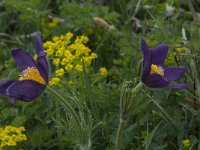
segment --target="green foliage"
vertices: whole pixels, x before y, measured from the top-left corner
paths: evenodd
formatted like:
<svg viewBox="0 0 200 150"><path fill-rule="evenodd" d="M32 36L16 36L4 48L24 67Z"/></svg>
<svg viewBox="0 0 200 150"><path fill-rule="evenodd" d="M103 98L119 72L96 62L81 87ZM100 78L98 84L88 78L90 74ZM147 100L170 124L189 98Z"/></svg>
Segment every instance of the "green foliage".
<svg viewBox="0 0 200 150"><path fill-rule="evenodd" d="M14 107L6 97L0 97L0 128L7 125L20 126L25 126L26 130L27 140L14 147L7 147L4 149L62 149L77 150L75 149L87 150L91 149L98 150L104 149L109 150L115 149L117 130L119 124L120 112L120 92L123 86L124 81L132 81L130 85L124 89L127 102L125 111L126 117L122 132L122 150L195 150L200 148L200 137L199 133L200 119L200 71L198 66L200 62L200 46L199 42L200 36L200 19L199 15L200 11L200 0L190 0L186 1L180 0L112 0L108 1L104 0L48 0L44 1L40 0L4 0L0 2L0 74L1 80L14 79L18 79L20 74L10 54L11 49L17 47L26 49L27 52L35 54L33 40L35 33L39 31L42 33L43 41L52 40L54 36L58 36L71 31L75 36L80 35L86 35L89 39L87 46L97 55L97 59L92 64L88 71L70 73L66 73L62 79L61 84L52 88L57 92L69 103L78 115L79 125L75 120L70 113L66 104L62 103L47 91L40 97L30 103L18 102ZM157 89L150 89L144 86L135 94L130 92L140 80L142 64L142 55L140 43L143 37L150 47L154 47L161 43L166 43L169 47L169 52L166 61L166 67L175 66L188 66L188 70L180 82L191 84L193 87L189 90ZM106 67L109 75L105 78L99 74L99 67ZM188 138L190 142L189 147L184 147L183 141ZM77 82L73 85L68 84L70 79ZM57 68L53 66L51 72L52 76ZM188 2L192 2L195 12L191 8ZM176 49L180 47L184 47L183 52ZM101 21L95 21L94 17L98 17ZM50 65L54 61L51 58Z"/></svg>

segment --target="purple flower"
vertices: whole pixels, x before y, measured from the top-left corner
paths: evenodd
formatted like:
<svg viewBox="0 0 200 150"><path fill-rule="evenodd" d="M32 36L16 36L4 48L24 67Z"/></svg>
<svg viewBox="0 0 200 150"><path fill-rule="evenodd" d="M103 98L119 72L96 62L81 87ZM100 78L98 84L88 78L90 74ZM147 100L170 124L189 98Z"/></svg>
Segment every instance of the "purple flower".
<svg viewBox="0 0 200 150"><path fill-rule="evenodd" d="M186 89L191 87L190 85L184 84L176 84L171 82L171 81L176 80L183 76L183 75L187 69L186 67L171 67L164 69L163 67L165 59L167 55L168 50L168 46L164 44L161 44L159 45L155 48L148 48L146 43L143 39L141 42L141 46L143 54L144 59L143 60L143 68L142 75L141 79L143 83L147 86L151 88L159 88L168 87L178 89Z"/></svg>
<svg viewBox="0 0 200 150"><path fill-rule="evenodd" d="M33 100L39 96L43 93L49 80L49 64L47 58L46 60L46 55L44 51L43 50L42 41L40 35L40 33L37 33L35 37L35 49L38 57L37 62L35 61L31 55L23 50L18 48L11 51L11 54L15 61L17 66L20 70L21 74L18 80L7 80L0 83L0 95L13 99L13 103L15 103L20 100L23 101L28 102Z"/></svg>

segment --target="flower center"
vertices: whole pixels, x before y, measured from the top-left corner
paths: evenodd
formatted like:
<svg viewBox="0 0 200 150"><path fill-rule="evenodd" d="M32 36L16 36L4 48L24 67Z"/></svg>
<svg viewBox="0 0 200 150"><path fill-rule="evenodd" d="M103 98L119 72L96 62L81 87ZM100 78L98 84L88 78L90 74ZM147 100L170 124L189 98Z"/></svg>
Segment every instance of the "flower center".
<svg viewBox="0 0 200 150"><path fill-rule="evenodd" d="M150 74L157 74L163 76L164 74L164 69L160 66L156 66L158 65L151 64L151 67Z"/></svg>
<svg viewBox="0 0 200 150"><path fill-rule="evenodd" d="M23 70L23 71L20 76L19 80L33 80L45 85L46 83L42 76L40 74L37 68L33 67L28 67L27 69Z"/></svg>

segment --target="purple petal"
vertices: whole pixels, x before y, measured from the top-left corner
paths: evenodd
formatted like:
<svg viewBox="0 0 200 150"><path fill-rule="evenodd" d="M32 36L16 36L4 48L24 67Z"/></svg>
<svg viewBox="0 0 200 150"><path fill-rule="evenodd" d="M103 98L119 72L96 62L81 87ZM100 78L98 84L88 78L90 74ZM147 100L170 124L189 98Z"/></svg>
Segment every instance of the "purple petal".
<svg viewBox="0 0 200 150"><path fill-rule="evenodd" d="M46 82L47 84L49 80L49 64L46 58L42 58L44 59L40 59L40 60L37 64L37 69L39 70L40 74L44 79Z"/></svg>
<svg viewBox="0 0 200 150"><path fill-rule="evenodd" d="M165 44L162 44L158 45L155 49L154 47L151 51L151 62L149 63L161 66L165 65L164 64L164 62L168 52L168 46Z"/></svg>
<svg viewBox="0 0 200 150"><path fill-rule="evenodd" d="M36 63L30 54L21 49L13 49L11 52L11 54L15 61L17 66L20 70L21 72L29 67L36 67Z"/></svg>
<svg viewBox="0 0 200 150"><path fill-rule="evenodd" d="M150 66L149 68L150 64L150 51L147 46L146 42L142 39L141 42L141 46L143 54L143 74L145 74L145 75L149 73Z"/></svg>
<svg viewBox="0 0 200 150"><path fill-rule="evenodd" d="M46 87L46 86L35 81L31 80L23 80L12 84L12 85L8 87L7 91L7 95L10 97L14 98L16 100L20 100L28 102L33 100L39 96L43 93Z"/></svg>
<svg viewBox="0 0 200 150"><path fill-rule="evenodd" d="M40 34L41 33L37 33L35 37L35 46L36 52L38 56L38 58L37 67L40 72L41 75L45 80L47 83L49 79L49 63L47 57L46 59L46 54L43 49L43 45L42 40Z"/></svg>
<svg viewBox="0 0 200 150"><path fill-rule="evenodd" d="M143 78L141 79L144 84L149 87L154 88L160 88L167 87L169 85L169 81L164 80L162 76L155 74L150 75L141 77Z"/></svg>
<svg viewBox="0 0 200 150"><path fill-rule="evenodd" d="M2 81L0 84L0 95L5 96L7 96L6 93L7 88L12 84L18 81L19 80L5 80L7 81Z"/></svg>
<svg viewBox="0 0 200 150"><path fill-rule="evenodd" d="M176 89L187 89L193 87L191 85L185 84L169 84L168 87Z"/></svg>
<svg viewBox="0 0 200 150"><path fill-rule="evenodd" d="M43 44L40 33L37 33L35 36L35 49L38 56L38 58L45 56L46 56L46 54L43 50Z"/></svg>
<svg viewBox="0 0 200 150"><path fill-rule="evenodd" d="M164 70L164 74L163 78L169 81L174 80L176 80L183 76L183 75L187 70L187 68L185 67L169 67L171 68L167 68Z"/></svg>

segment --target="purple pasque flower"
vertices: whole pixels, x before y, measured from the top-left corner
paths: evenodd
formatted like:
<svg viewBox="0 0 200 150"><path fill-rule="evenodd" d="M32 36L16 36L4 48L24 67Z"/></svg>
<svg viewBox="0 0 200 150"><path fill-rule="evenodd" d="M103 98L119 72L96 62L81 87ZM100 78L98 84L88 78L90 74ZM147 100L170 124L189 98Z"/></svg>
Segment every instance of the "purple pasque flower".
<svg viewBox="0 0 200 150"><path fill-rule="evenodd" d="M143 83L147 86L151 88L159 88L168 87L178 89L186 89L191 87L190 85L184 84L179 84L173 83L170 81L177 80L183 76L183 75L187 69L186 67L175 67L163 68L164 62L168 52L168 46L165 44L159 44L157 47L153 48L148 48L146 43L143 39L141 42L141 46L143 54L143 69L141 79Z"/></svg>
<svg viewBox="0 0 200 150"><path fill-rule="evenodd" d="M21 74L18 80L10 80L2 81L0 84L0 95L13 99L13 103L15 103L20 100L23 101L28 102L33 100L39 96L43 93L49 80L49 64L45 53L43 49L42 41L40 35L40 33L37 33L35 37L35 48L38 58L36 62L31 55L24 50L19 48L11 50L11 54L15 61L17 66L20 70Z"/></svg>

